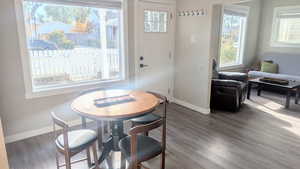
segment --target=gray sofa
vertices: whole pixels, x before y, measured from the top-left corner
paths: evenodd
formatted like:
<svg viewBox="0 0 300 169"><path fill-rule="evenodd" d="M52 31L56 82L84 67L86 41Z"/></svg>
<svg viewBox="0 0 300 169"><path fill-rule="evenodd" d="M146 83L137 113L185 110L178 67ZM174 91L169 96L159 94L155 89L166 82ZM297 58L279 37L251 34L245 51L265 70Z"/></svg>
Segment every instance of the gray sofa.
<svg viewBox="0 0 300 169"><path fill-rule="evenodd" d="M260 71L250 71L249 70L248 75L250 78L261 77L278 78L283 79L296 81L300 81L300 55L283 54L275 53L266 53L263 58L262 60L271 60L279 65L279 72L278 74L262 72Z"/></svg>

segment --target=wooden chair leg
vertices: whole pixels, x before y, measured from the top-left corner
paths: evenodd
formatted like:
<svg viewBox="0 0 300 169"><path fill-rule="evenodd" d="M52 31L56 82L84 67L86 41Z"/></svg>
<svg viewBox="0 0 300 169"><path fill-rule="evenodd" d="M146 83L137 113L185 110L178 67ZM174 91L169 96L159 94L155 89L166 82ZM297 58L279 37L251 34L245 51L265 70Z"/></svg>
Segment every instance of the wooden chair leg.
<svg viewBox="0 0 300 169"><path fill-rule="evenodd" d="M163 151L161 155L161 169L165 169L165 151Z"/></svg>
<svg viewBox="0 0 300 169"><path fill-rule="evenodd" d="M98 141L98 149L101 150L102 149L103 137L103 131L102 133L103 125L103 121L97 121L97 127Z"/></svg>
<svg viewBox="0 0 300 169"><path fill-rule="evenodd" d="M91 161L90 151L88 147L86 150L87 158L87 164L89 168L90 168L92 164ZM87 125L86 118L82 117L81 121L82 119L82 128L86 129L87 127Z"/></svg>
<svg viewBox="0 0 300 169"><path fill-rule="evenodd" d="M59 162L59 155L57 151L55 153L56 163L57 169L61 168L58 166L60 165Z"/></svg>
<svg viewBox="0 0 300 169"><path fill-rule="evenodd" d="M90 151L88 147L86 150L87 158L87 164L89 168L92 166L91 157Z"/></svg>
<svg viewBox="0 0 300 169"><path fill-rule="evenodd" d="M71 169L71 159L69 155L67 154L65 154L65 161L66 169Z"/></svg>
<svg viewBox="0 0 300 169"><path fill-rule="evenodd" d="M98 162L97 149L97 145L95 142L92 147L93 154L95 166L95 169L100 169L99 166Z"/></svg>

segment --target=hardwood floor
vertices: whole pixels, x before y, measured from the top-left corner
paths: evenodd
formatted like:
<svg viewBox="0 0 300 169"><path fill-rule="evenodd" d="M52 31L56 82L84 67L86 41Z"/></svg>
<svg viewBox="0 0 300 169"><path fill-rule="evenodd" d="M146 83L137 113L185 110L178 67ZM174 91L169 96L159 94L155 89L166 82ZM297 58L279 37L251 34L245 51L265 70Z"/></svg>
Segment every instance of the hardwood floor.
<svg viewBox="0 0 300 169"><path fill-rule="evenodd" d="M279 95L263 92L262 97L253 96L251 101L247 101L239 113L229 113L220 111L216 111L208 116L201 114L175 104L169 105L167 129L167 142L166 169L269 169L299 169L300 163L300 105L291 104L291 110L286 110L280 105L284 105L284 98ZM40 136L13 143L7 145L9 160L10 165L12 169L55 169L54 147L51 134L47 134ZM145 164L152 169L159 169L159 159L155 159ZM79 169L86 168L85 162L73 166L74 169ZM155 137L159 136L159 131L156 130L150 134Z"/></svg>

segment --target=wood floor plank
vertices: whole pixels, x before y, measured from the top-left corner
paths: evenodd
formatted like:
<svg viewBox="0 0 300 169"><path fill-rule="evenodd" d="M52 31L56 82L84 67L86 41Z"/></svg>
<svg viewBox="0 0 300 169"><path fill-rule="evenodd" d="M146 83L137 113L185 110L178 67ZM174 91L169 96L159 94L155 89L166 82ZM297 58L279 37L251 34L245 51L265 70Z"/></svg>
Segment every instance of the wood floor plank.
<svg viewBox="0 0 300 169"><path fill-rule="evenodd" d="M299 169L300 163L300 105L295 105L291 104L291 110L284 109L284 97L273 93L264 92L261 98L253 95L252 100L246 102L240 112L236 113L232 113L220 111L215 111L211 114L207 116L175 104L170 104L168 112L167 127L167 137L166 168L169 169L276 169ZM12 169L55 169L55 162L53 138L52 134L47 134L25 140L13 143L7 145L9 163ZM158 169L160 160L158 158L144 164L152 169ZM87 168L85 163L73 165L73 169L80 169ZM160 130L155 130L149 134L158 139L160 135ZM84 152L78 156L85 156ZM129 125L127 123L126 127L128 131Z"/></svg>

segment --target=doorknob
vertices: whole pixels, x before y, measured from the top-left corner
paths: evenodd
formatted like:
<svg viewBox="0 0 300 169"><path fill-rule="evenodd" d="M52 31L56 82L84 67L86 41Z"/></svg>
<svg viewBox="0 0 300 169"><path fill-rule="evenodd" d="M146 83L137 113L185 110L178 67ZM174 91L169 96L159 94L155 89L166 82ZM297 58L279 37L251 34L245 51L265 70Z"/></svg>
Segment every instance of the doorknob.
<svg viewBox="0 0 300 169"><path fill-rule="evenodd" d="M140 64L140 68L148 67L148 65L142 64Z"/></svg>

